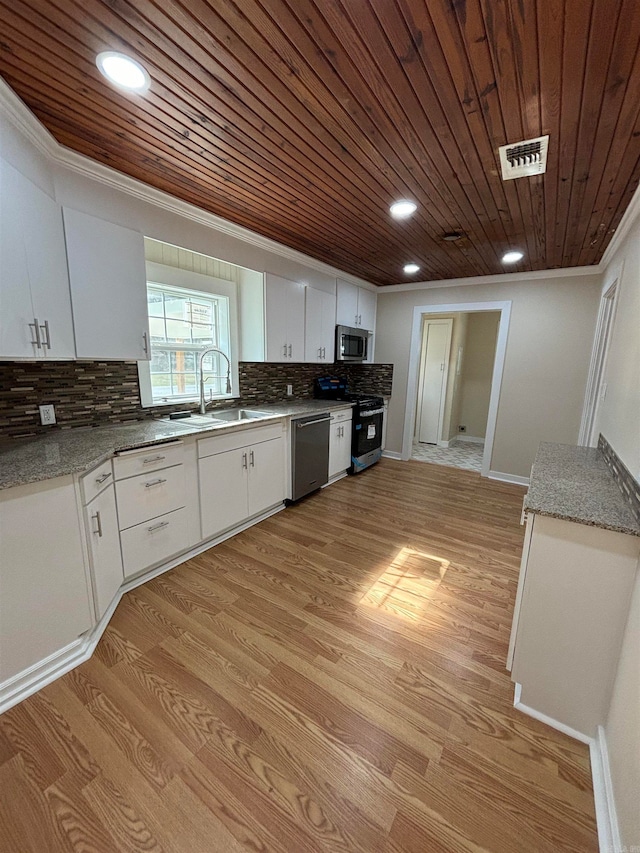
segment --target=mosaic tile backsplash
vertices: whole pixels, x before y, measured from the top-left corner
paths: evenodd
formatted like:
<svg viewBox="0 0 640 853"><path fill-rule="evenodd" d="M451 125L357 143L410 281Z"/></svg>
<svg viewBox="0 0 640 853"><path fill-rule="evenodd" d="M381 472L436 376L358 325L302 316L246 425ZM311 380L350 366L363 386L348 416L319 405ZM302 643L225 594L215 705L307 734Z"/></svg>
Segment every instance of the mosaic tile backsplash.
<svg viewBox="0 0 640 853"><path fill-rule="evenodd" d="M638 523L640 523L640 484L622 462L618 456L604 436L600 433L598 443L598 448L601 452L615 479L623 495L627 501Z"/></svg>
<svg viewBox="0 0 640 853"><path fill-rule="evenodd" d="M88 427L148 418L191 406L177 404L143 409L141 405L136 362L62 361L29 363L8 362L0 363L0 436L7 438L45 433L57 428ZM239 366L240 404L246 406L287 400L286 384L293 385L293 398L303 399L313 397L313 381L318 376L329 374L346 375L353 392L373 392L384 395L391 395L393 365L293 364L274 364L241 362ZM38 405L51 404L55 406L57 422L56 427L40 425ZM222 401L217 407L230 406L229 401Z"/></svg>

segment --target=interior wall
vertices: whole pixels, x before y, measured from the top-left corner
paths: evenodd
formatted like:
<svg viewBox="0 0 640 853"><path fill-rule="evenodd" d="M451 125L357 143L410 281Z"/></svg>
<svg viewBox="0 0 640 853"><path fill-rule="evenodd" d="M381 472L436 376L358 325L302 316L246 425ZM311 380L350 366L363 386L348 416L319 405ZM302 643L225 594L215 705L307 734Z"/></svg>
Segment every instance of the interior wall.
<svg viewBox="0 0 640 853"><path fill-rule="evenodd" d="M458 419L451 425L458 436L457 426L463 424L466 428L464 435L485 439L489 408L498 329L500 320L500 312L479 312L469 314L463 348L463 356L460 380L460 398Z"/></svg>
<svg viewBox="0 0 640 853"><path fill-rule="evenodd" d="M601 432L636 479L640 482L640 214L622 245L614 255L604 275L603 291L618 277L618 299L609 352L604 373L604 380L607 384L606 396L600 403L596 419L596 431ZM640 844L640 810L637 805L640 788L640 569L637 574L608 716L605 728L615 802L623 849L631 849Z"/></svg>
<svg viewBox="0 0 640 853"><path fill-rule="evenodd" d="M379 360L394 364L394 392L390 403L386 449L400 453L402 445L413 312L414 307L511 300L512 309L491 465L493 471L527 478L539 443L545 441L575 444L578 437L601 286L601 275L581 275L516 281L509 274L483 284L465 285L462 280L451 281L452 286L401 291L379 291L378 302L376 355Z"/></svg>

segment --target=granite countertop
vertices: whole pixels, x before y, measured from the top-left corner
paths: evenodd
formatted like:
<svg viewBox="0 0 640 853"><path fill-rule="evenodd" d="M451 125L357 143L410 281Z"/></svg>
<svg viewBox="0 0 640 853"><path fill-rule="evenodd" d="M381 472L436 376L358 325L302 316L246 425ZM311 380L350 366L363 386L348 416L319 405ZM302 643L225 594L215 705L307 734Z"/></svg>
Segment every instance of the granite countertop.
<svg viewBox="0 0 640 853"><path fill-rule="evenodd" d="M541 443L533 465L529 489L524 502L524 509L530 512L633 535L640 536L640 527L611 472L601 452L596 448L547 443Z"/></svg>
<svg viewBox="0 0 640 853"><path fill-rule="evenodd" d="M100 427L63 430L55 429L49 434L28 439L6 440L0 444L0 489L51 479L71 474L80 474L91 469L109 458L117 452L179 439L189 436L212 432L247 429L267 421L285 417L295 418L314 413L350 408L353 404L342 401L323 401L311 399L277 404L246 406L242 408L265 413L265 418L229 423L193 421L189 418L177 420L165 418L146 420Z"/></svg>

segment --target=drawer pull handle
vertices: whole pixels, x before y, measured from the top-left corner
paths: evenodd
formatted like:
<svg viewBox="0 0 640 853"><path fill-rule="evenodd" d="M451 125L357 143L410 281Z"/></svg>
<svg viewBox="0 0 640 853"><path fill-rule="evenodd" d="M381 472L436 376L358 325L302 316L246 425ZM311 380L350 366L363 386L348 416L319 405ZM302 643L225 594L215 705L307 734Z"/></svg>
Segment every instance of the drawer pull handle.
<svg viewBox="0 0 640 853"><path fill-rule="evenodd" d="M146 458L142 460L142 464L146 465L147 464L151 464L155 462L163 461L166 457L163 455L157 455L157 456Z"/></svg>
<svg viewBox="0 0 640 853"><path fill-rule="evenodd" d="M167 480L165 479L160 478L155 480L145 483L145 488L150 488L154 486L162 484L167 482Z"/></svg>
<svg viewBox="0 0 640 853"><path fill-rule="evenodd" d="M169 522L165 521L159 523L148 528L148 532L152 533L169 526Z"/></svg>
<svg viewBox="0 0 640 853"><path fill-rule="evenodd" d="M107 472L98 477L95 480L96 484L100 485L101 484L105 482L111 475L111 472Z"/></svg>

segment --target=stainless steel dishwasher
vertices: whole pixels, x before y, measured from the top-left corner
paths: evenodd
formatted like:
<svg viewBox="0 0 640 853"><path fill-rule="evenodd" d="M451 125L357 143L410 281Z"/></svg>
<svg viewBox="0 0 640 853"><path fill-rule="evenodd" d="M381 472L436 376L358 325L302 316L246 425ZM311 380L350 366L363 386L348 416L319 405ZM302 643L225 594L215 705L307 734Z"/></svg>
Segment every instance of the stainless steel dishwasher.
<svg viewBox="0 0 640 853"><path fill-rule="evenodd" d="M292 500L296 501L326 484L328 480L330 417L329 412L323 412L292 421Z"/></svg>

